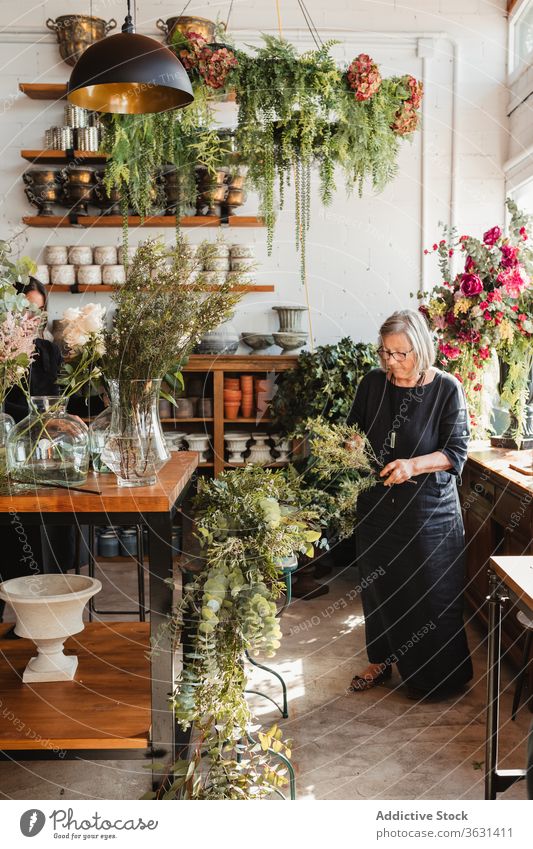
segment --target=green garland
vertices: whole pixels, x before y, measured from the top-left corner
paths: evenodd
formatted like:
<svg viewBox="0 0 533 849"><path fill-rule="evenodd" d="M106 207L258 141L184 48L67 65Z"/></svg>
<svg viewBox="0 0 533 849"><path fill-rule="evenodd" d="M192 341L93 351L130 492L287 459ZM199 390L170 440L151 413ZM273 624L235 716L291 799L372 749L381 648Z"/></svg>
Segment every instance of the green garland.
<svg viewBox="0 0 533 849"><path fill-rule="evenodd" d="M206 563L188 586L169 626L176 640L186 626L194 630L192 648L185 653L183 670L173 698L177 721L185 730L194 724L193 757L172 765L173 780L163 793L163 798L214 799L258 799L279 791L286 782L284 760L290 756L290 746L276 726L264 733L258 731L245 697L246 679L243 663L246 651L271 657L280 645L281 634L275 604L282 592L282 560L296 552L312 556L320 538L331 506L321 501L321 491L307 488L294 468L271 470L250 464L241 469L225 472L216 480L201 479L195 506L196 527ZM350 510L358 492L373 485L372 464L364 438L359 448L351 453L343 447L345 440L360 435L352 428L338 430L317 422L313 437L322 462L317 472L321 481L352 471L360 473L359 486L351 490Z"/></svg>

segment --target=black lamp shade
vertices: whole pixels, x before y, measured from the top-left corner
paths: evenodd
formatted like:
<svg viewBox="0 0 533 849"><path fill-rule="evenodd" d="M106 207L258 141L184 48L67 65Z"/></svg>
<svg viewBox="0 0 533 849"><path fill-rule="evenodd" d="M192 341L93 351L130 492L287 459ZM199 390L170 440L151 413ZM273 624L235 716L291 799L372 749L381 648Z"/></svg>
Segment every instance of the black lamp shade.
<svg viewBox="0 0 533 849"><path fill-rule="evenodd" d="M167 47L147 36L129 32L122 32L94 43L83 53L73 69L68 85L67 97L70 102L93 111L126 114L155 113L186 106L194 100L191 84L183 65Z"/></svg>

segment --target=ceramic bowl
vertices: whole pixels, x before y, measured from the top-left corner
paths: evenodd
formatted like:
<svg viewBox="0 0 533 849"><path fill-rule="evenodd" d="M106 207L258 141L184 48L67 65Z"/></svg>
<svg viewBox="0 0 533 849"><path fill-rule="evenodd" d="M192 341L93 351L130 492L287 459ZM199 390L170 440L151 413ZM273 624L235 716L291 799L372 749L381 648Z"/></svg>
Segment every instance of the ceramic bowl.
<svg viewBox="0 0 533 849"><path fill-rule="evenodd" d="M37 265L36 272L35 270L34 277L44 285L47 285L50 281L50 273L48 265Z"/></svg>
<svg viewBox="0 0 533 849"><path fill-rule="evenodd" d="M81 266L92 265L93 261L93 252L92 247L77 245L69 248L68 257L69 264Z"/></svg>
<svg viewBox="0 0 533 849"><path fill-rule="evenodd" d="M76 270L74 265L53 265L51 268L51 284L56 285L70 286L76 283Z"/></svg>
<svg viewBox="0 0 533 849"><path fill-rule="evenodd" d="M125 269L123 265L111 264L113 265L102 265L102 282L107 285L112 285L123 284L125 281Z"/></svg>
<svg viewBox="0 0 533 849"><path fill-rule="evenodd" d="M82 265L78 267L77 274L77 280L78 284L87 285L97 285L102 283L102 267L99 265Z"/></svg>
<svg viewBox="0 0 533 849"><path fill-rule="evenodd" d="M274 338L272 334L252 332L242 332L241 335L242 342L254 350L262 350L271 347L274 343Z"/></svg>
<svg viewBox="0 0 533 849"><path fill-rule="evenodd" d="M284 332L275 332L273 335L275 343L285 351L295 350L301 348L305 343L307 339L307 333L304 331L286 331Z"/></svg>
<svg viewBox="0 0 533 849"><path fill-rule="evenodd" d="M44 250L44 262L49 266L65 266L68 262L68 248L65 246L46 246Z"/></svg>
<svg viewBox="0 0 533 849"><path fill-rule="evenodd" d="M115 266L117 263L117 248L114 246L107 245L109 246L98 246L94 248L94 262L97 264L107 266Z"/></svg>

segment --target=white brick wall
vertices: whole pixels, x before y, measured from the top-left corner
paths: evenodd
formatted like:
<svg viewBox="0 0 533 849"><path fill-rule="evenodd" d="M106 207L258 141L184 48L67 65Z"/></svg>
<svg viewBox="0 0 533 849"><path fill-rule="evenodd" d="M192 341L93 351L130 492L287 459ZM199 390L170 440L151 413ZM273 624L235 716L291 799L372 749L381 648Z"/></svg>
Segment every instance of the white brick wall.
<svg viewBox="0 0 533 849"><path fill-rule="evenodd" d="M504 196L503 163L508 154L505 75L506 55L505 0L309 0L307 5L324 38L342 34L343 45L335 51L347 61L363 50L381 62L384 73L422 73L414 37L384 38L393 33L440 33L456 40L459 54L459 89L456 138L458 167L456 221L460 231L478 231L502 220ZM348 197L339 176L339 188L331 208L324 211L315 198L308 242L308 279L316 343L331 342L348 333L357 339L373 339L380 322L391 310L413 304L408 295L417 288L420 278L421 176L421 139L418 135L413 144L403 144L398 178L381 196ZM38 4L23 0L5 0L0 5L0 106L4 113L0 126L1 169L0 174L0 234L4 237L21 230L20 218L30 209L22 190L20 148L40 148L44 129L60 119L61 107L18 96L18 81L65 81L70 70L60 59L57 46L44 27L45 19L69 12L88 13L90 0L47 0ZM448 220L451 172L451 101L452 55L450 42L444 37L435 39L435 57L427 62L426 100L426 182L428 245L439 237L438 220ZM276 283L276 294L247 296L233 321L239 329L276 329L276 318L270 307L276 302L304 302L304 292L299 279L299 261L293 246L292 195L287 196L287 210L280 215L273 257L267 258L263 230L228 230L228 240L255 241L261 266L258 281ZM103 244L120 239L119 231L37 230L27 230L20 240L21 250L38 258L43 244ZM238 41L240 30L249 42L251 31L277 30L274 0L235 0L231 20L231 29ZM139 4L138 29L156 35L155 20L180 13L184 3L144 0ZM297 3L282 3L284 34L308 47L308 35ZM122 22L125 3L114 0L93 0L93 13ZM225 17L230 3L192 2L186 12L210 17ZM69 294L51 298L52 318L74 301ZM426 283L437 280L436 268L427 265ZM255 199L250 196L246 211L255 212ZM153 231L132 234L132 243Z"/></svg>

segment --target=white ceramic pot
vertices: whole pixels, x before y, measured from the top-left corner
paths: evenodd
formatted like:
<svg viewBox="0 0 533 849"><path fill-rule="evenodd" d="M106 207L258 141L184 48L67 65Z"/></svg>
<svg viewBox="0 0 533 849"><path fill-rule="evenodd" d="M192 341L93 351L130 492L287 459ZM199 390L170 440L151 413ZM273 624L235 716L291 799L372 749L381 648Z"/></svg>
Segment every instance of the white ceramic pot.
<svg viewBox="0 0 533 849"><path fill-rule="evenodd" d="M92 265L93 259L93 251L91 246L74 246L70 248L69 247L68 260L70 264L79 266Z"/></svg>
<svg viewBox="0 0 533 849"><path fill-rule="evenodd" d="M118 248L117 254L118 260L118 264L124 265L125 251L123 245ZM128 246L127 254L128 260L128 264L130 264L134 257L137 249L135 246Z"/></svg>
<svg viewBox="0 0 533 849"><path fill-rule="evenodd" d="M199 462L202 463L207 461L207 453L209 450L209 438L198 434L193 434L189 433L185 437L189 450L199 452Z"/></svg>
<svg viewBox="0 0 533 849"><path fill-rule="evenodd" d="M44 250L44 261L48 266L65 265L68 263L68 248L65 246L46 246Z"/></svg>
<svg viewBox="0 0 533 849"><path fill-rule="evenodd" d="M230 253L230 249L228 245L224 242L215 242L214 247L213 258L225 258L227 259Z"/></svg>
<svg viewBox="0 0 533 849"><path fill-rule="evenodd" d="M244 462L243 454L246 450L249 439L249 435L245 434L233 435L228 435L226 432L225 437L225 441L227 448L230 453L228 460L231 463L240 463Z"/></svg>
<svg viewBox="0 0 533 849"><path fill-rule="evenodd" d="M211 257L205 260L204 267L206 271L221 272L227 272L229 269L229 260L227 256L225 257Z"/></svg>
<svg viewBox="0 0 533 849"><path fill-rule="evenodd" d="M78 284L89 285L97 285L102 283L102 267L99 265L83 265L78 268L77 275L77 280Z"/></svg>
<svg viewBox="0 0 533 849"><path fill-rule="evenodd" d="M234 257L232 254L231 263L231 271L246 271L250 270L251 262L250 258Z"/></svg>
<svg viewBox="0 0 533 849"><path fill-rule="evenodd" d="M240 258L245 258L249 260L254 258L255 254L255 246L252 244L232 244L230 251L231 259Z"/></svg>
<svg viewBox="0 0 533 849"><path fill-rule="evenodd" d="M30 659L23 674L23 682L48 682L70 680L74 678L78 663L77 656L63 654L63 642L70 636L84 630L83 613L85 605L102 587L101 581L81 575L55 574L45 574L19 577L0 584L0 597L11 605L16 615L15 633L36 643L38 654Z"/></svg>
<svg viewBox="0 0 533 849"><path fill-rule="evenodd" d="M76 281L76 270L74 265L52 265L50 272L50 279L52 284L55 285L72 286Z"/></svg>
<svg viewBox="0 0 533 849"><path fill-rule="evenodd" d="M252 445L248 459L248 462L253 463L262 464L260 465L269 464L272 462L272 458L269 446L259 445Z"/></svg>
<svg viewBox="0 0 533 849"><path fill-rule="evenodd" d="M124 283L126 278L125 275L125 269L123 265L113 265L102 265L102 282L107 285L119 285Z"/></svg>
<svg viewBox="0 0 533 849"><path fill-rule="evenodd" d="M94 261L96 264L113 266L117 264L117 248L114 246L98 246L94 248Z"/></svg>
<svg viewBox="0 0 533 849"><path fill-rule="evenodd" d="M199 276L204 283L208 285L220 285L225 282L226 273L217 271L203 271Z"/></svg>
<svg viewBox="0 0 533 849"><path fill-rule="evenodd" d="M44 285L49 284L50 280L50 274L48 265L37 265L36 271L34 275L36 279L40 281Z"/></svg>

